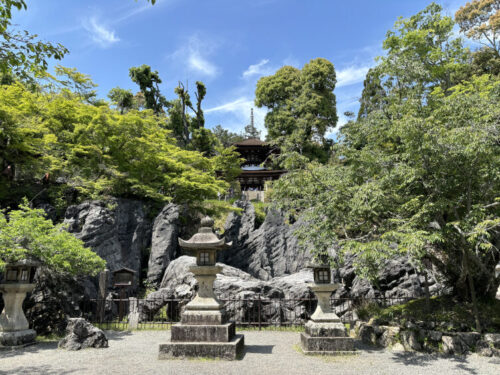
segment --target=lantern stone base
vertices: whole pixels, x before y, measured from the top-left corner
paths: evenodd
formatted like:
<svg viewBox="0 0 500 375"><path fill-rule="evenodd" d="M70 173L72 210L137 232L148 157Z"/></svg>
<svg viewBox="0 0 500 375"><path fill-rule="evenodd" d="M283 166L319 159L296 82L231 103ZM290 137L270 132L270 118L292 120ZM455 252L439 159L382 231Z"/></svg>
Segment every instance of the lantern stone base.
<svg viewBox="0 0 500 375"><path fill-rule="evenodd" d="M235 323L226 323L228 324L216 325L187 325L177 324L172 326L171 333L171 338L172 342L197 342L201 341L214 342L229 342L235 335Z"/></svg>
<svg viewBox="0 0 500 375"><path fill-rule="evenodd" d="M350 337L314 337L306 333L301 333L301 343L304 354L319 354L332 355L355 354L354 339Z"/></svg>
<svg viewBox="0 0 500 375"><path fill-rule="evenodd" d="M36 335L36 331L32 329L25 329L27 330L0 332L0 348L13 348L26 346L30 345L35 344Z"/></svg>
<svg viewBox="0 0 500 375"><path fill-rule="evenodd" d="M243 352L244 344L244 335L235 335L230 341L226 342L172 342L165 344L161 344L159 350L159 355L158 359L168 359L192 357L199 357L218 358L228 360L235 360Z"/></svg>

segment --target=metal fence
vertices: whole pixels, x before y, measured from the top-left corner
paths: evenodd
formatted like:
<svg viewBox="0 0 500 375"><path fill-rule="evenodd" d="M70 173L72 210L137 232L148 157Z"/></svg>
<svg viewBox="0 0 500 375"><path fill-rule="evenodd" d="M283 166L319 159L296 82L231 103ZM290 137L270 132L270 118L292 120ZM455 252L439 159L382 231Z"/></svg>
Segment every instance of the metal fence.
<svg viewBox="0 0 500 375"><path fill-rule="evenodd" d="M132 298L128 299L85 300L81 302L78 315L86 319L104 329L169 329L172 324L180 321L181 313L190 299L139 299ZM221 298L229 321L234 323L239 327L253 327L259 329L266 327L271 327L275 328L301 326L307 322L316 308L317 302L316 298L266 298L259 295L249 298ZM354 324L359 318L360 313L368 306L386 307L407 302L415 298L407 297L399 298L332 298L331 303L333 309L344 323Z"/></svg>

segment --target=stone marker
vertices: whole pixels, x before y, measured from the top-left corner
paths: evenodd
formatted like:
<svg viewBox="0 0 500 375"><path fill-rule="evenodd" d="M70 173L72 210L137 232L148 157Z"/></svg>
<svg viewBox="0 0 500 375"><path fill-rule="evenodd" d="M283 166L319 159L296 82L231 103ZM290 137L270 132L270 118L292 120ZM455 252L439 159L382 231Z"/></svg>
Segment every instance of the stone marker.
<svg viewBox="0 0 500 375"><path fill-rule="evenodd" d="M305 332L301 333L301 346L305 354L354 354L354 339L348 336L345 326L331 308L330 299L332 292L339 288L340 284L331 284L331 272L329 266L317 265L311 265L314 271L314 284L309 285L311 289L315 294L318 300L317 308L305 326Z"/></svg>
<svg viewBox="0 0 500 375"><path fill-rule="evenodd" d="M213 285L217 275L223 268L215 264L217 251L225 248L231 244L225 244L223 239L219 239L213 232L214 221L206 216L201 222L201 230L188 241L179 240L179 244L183 250L196 253L196 265L189 268L194 275L198 283L198 291L194 299L186 305L185 309L181 316L181 323L171 326L171 343L161 344L159 348L159 359L167 359L177 357L206 357L233 360L242 352L244 345L244 335L235 335L235 323L229 323L222 304L214 294Z"/></svg>

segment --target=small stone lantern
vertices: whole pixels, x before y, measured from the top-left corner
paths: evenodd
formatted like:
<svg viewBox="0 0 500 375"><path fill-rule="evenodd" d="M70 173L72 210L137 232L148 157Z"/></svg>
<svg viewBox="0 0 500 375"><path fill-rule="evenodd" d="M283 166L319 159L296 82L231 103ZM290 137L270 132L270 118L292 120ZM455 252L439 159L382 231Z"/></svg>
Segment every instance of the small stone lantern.
<svg viewBox="0 0 500 375"><path fill-rule="evenodd" d="M119 288L120 292L119 301L119 321L122 321L125 313L125 306L124 306L126 298L126 289L132 286L134 279L135 271L128 268L121 268L113 272L113 287Z"/></svg>
<svg viewBox="0 0 500 375"><path fill-rule="evenodd" d="M40 263L32 260L22 260L17 262L7 264L4 273L2 283L0 283L0 292L2 293L5 306L0 316L0 347L12 347L29 345L35 342L36 332L29 328L29 324L23 311L22 305L27 293L32 291L36 285L33 282L36 270Z"/></svg>
<svg viewBox="0 0 500 375"><path fill-rule="evenodd" d="M330 266L321 261L307 266L313 269L314 283L308 285L316 295L318 302L317 307L310 319L305 326L305 332L301 334L301 340L302 348L305 354L327 354L352 353L354 350L354 340L347 336L347 331L340 319L331 308L330 298L332 293L339 288L341 284L332 283Z"/></svg>
<svg viewBox="0 0 500 375"><path fill-rule="evenodd" d="M189 271L193 273L198 283L198 290L195 298L186 305L181 317L181 322L172 326L171 331L171 342L159 346L159 359L166 359L176 357L207 357L234 360L242 352L244 345L244 335L235 335L235 323L229 323L222 304L214 294L213 285L217 275L222 270L221 266L216 265L216 258L217 252L231 246L231 243L225 243L224 239L219 239L213 231L214 221L209 217L205 217L201 222L201 229L187 241L179 239L179 245L185 251L196 256L196 265L191 266Z"/></svg>
<svg viewBox="0 0 500 375"><path fill-rule="evenodd" d="M114 271L113 272L113 286L116 287L120 287L120 288L132 286L134 278L134 276L136 272L133 270L126 268L121 268L121 269Z"/></svg>

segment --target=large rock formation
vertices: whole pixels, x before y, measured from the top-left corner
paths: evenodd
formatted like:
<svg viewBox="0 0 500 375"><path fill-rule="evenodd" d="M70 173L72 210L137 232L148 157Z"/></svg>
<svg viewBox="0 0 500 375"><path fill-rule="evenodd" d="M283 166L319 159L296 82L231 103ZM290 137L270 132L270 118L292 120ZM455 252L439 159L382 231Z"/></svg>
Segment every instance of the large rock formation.
<svg viewBox="0 0 500 375"><path fill-rule="evenodd" d="M152 234L151 251L148 264L147 278L149 283L158 288L168 264L176 257L178 246L179 222L179 206L171 203L165 206L156 218L154 222Z"/></svg>
<svg viewBox="0 0 500 375"><path fill-rule="evenodd" d="M125 267L134 270L136 274L135 282L137 283L141 268L141 252L150 245L151 237L151 226L147 216L146 208L142 202L124 199L115 199L109 202L95 201L86 202L76 206L70 206L66 211L64 223L68 225L68 230L78 238L82 239L88 247L92 248L99 256L106 260L108 269L112 271Z"/></svg>
<svg viewBox="0 0 500 375"><path fill-rule="evenodd" d="M287 276L274 278L268 281L260 280L236 268L220 263L216 264L223 267L222 272L218 274L214 286L216 295L225 302L226 310L231 318L244 322L248 322L258 318L256 309L258 303L263 311L263 322L288 321L299 320L308 316L315 306L310 300L314 298L306 284L312 281L312 273L305 271ZM169 263L161 284L161 289L148 295L140 307L141 315L141 320L150 320L161 307L167 306L172 315L174 309L178 315L179 308L177 299L183 305L194 297L197 286L193 274L189 271L189 267L195 264L195 257L182 256ZM278 303L269 299L282 299Z"/></svg>
<svg viewBox="0 0 500 375"><path fill-rule="evenodd" d="M252 204L246 201L237 201L236 206L243 209L242 214L231 213L226 222L224 235L227 241L233 241L233 246L221 254L220 261L243 270L260 279L265 280L297 272L304 266L311 257L310 253L299 248L297 240L293 233L299 225L304 225L300 220L291 225L287 224L283 215L275 210L268 210L264 223L259 228L255 229L255 211Z"/></svg>

